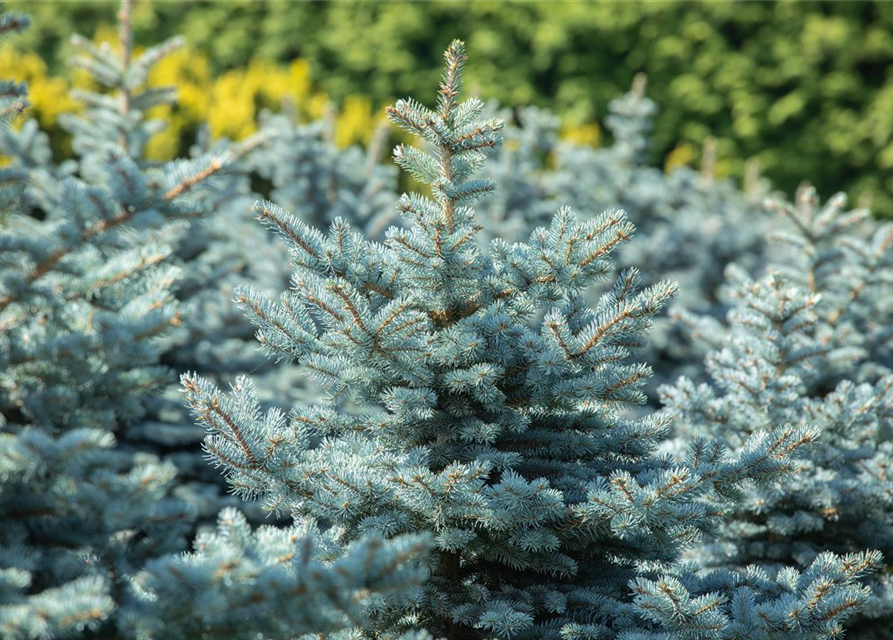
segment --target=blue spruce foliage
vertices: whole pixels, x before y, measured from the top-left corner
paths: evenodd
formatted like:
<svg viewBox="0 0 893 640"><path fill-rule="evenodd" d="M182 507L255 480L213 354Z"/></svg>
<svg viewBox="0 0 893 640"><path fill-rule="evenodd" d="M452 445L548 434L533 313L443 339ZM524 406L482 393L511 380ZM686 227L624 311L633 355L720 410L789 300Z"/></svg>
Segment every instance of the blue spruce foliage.
<svg viewBox="0 0 893 640"><path fill-rule="evenodd" d="M213 167L185 167L148 177L125 154L109 149L104 155L105 180L93 185L69 175L44 193L34 189L27 171L14 167L23 183L25 196L42 193L45 216L41 221L18 210L9 217L0 237L0 428L0 573L2 580L0 627L8 638L42 638L104 628L125 599L126 576L148 558L180 548L191 510L169 496L175 470L155 458L113 448L118 424L141 415L140 398L164 381L163 368L158 366L159 342L180 320L169 289L177 271L167 262L172 250L156 235L147 242L134 242L130 229L162 230L194 212L190 192L198 176Z"/></svg>
<svg viewBox="0 0 893 640"><path fill-rule="evenodd" d="M613 140L609 146L598 148L558 140L558 119L547 112L531 108L519 110L513 117L507 111L506 144L495 152L493 159L482 170L502 188L478 206L483 238L500 237L509 241L521 240L534 227L547 224L556 208L569 204L577 212L594 212L613 207L624 208L637 228L636 241L619 246L617 257L618 269L638 268L646 285L656 284L655 276L670 278L680 284L677 306L722 318L726 308L719 295L724 268L732 261L753 270L762 264L764 230L770 219L760 207L764 188L755 177L749 193L743 193L727 180L715 179L710 162L710 146L705 147L705 165L700 172L684 166L667 173L648 164L650 133L658 106L645 95L645 77L637 76L629 93L611 102L605 125ZM686 343L675 325L658 317L645 354L655 367L655 379L645 388L651 400L656 400L656 385L674 380L682 374L697 378L704 352Z"/></svg>
<svg viewBox="0 0 893 640"><path fill-rule="evenodd" d="M145 86L151 67L181 44L176 38L134 55L130 0L122 0L118 48L74 37L75 64L89 73L97 90L75 92L84 109L61 117L75 155L58 163L35 121L5 126L28 108L25 86L0 81L0 152L12 161L0 169L0 639L211 640L330 638L334 640L804 640L893 638L893 487L891 481L893 398L893 228L836 196L823 205L808 185L788 204L752 179L744 192L713 175L714 146L705 144L703 168L663 172L647 165L655 104L646 96L644 76L609 106L610 146L596 149L559 140L559 119L545 110L459 102L465 50L458 40L449 47L436 109L407 98L388 109L388 117L418 140L394 149L394 158L420 191L397 197L397 170L378 161L389 130L380 126L369 149L335 147L331 119L300 123L291 111L262 115L258 135L238 143L201 134L187 156L164 164L146 158L147 143L166 123L146 116L154 106L174 104L176 89ZM0 9L0 38L24 29L29 20ZM673 321L661 316L674 299Z"/></svg>
<svg viewBox="0 0 893 640"><path fill-rule="evenodd" d="M341 218L322 232L268 201L256 205L257 217L288 245L294 270L292 288L273 300L250 286L237 291L236 298L257 327L259 341L271 354L296 361L327 388L332 402L264 412L253 381L241 377L226 394L209 379L191 374L182 379L189 403L208 432L204 447L236 492L332 532L332 540L344 547L372 533L386 537L424 533L433 537L434 552L426 558L429 578L422 587L372 607L358 637L385 638L422 629L445 638L801 639L833 637L871 593L857 582L878 565L878 553L820 554L805 568L771 572L756 566L705 571L685 561L685 552L724 522L751 486L774 488L797 468L796 454L817 437L813 429L779 424L745 436L743 445L730 452L719 439L693 439L681 459L656 453L670 426L665 413L630 412L643 403L649 368L631 359L658 313L676 291L665 281L641 289L635 269L616 274L610 256L634 230L624 212L610 209L582 220L565 208L521 243L496 239L483 248L472 203L494 191L494 182L473 177L501 140L502 121L479 118L485 107L479 100L458 101L465 52L457 40L449 47L436 110L408 98L388 109L391 120L421 139L426 147L397 146L395 162L430 188L430 195L406 194L396 201L404 226L389 228L382 243L366 239ZM612 278L591 307L587 302L588 286ZM334 402L347 394L368 410L352 412Z"/></svg>
<svg viewBox="0 0 893 640"><path fill-rule="evenodd" d="M237 154L222 147L188 160L180 160L162 165L144 158L145 142L165 124L145 117L146 110L158 104L170 104L176 97L172 88L146 89L144 84L152 65L180 44L176 38L137 56L131 56L129 9L126 3L121 13L120 51L106 45L98 48L79 36L72 39L77 55L74 63L92 74L97 91L76 93L85 108L77 115L63 114L62 123L71 132L75 157L55 165L46 138L31 121L19 132L0 132L0 149L13 160L12 169L27 177L21 214L8 230L22 242L46 228L81 225L83 238L77 240L91 256L87 263L72 246L69 260L90 277L102 278L109 269L119 307L105 310L148 324L161 313L153 341L134 340L130 331L112 326L104 330L105 361L85 358L80 351L64 352L63 365L47 372L57 377L45 393L30 392L30 404L61 412L68 407L83 414L93 404L106 413L99 423L114 426L119 445L160 456L168 454L171 436L191 435L191 444L197 444L196 429L184 421L181 428L166 424L161 430L152 418L158 413L150 395L170 385L172 371L161 363L173 360L167 354L195 336L183 318L196 318L194 301L184 305L184 286L198 275L212 277L206 264L195 261L183 268L202 226L197 222L213 210L220 195L243 187L235 174ZM58 300L62 311L89 323L95 312L72 301ZM141 362L147 366L128 374L133 379L124 387L126 378L108 367L112 357L128 370ZM194 468L207 468L194 452L186 456L167 456L185 471L183 461L195 459ZM94 391L58 401L50 394L75 394L80 386L91 385ZM24 255L10 252L8 259L19 268ZM88 305L97 305L96 293L84 289ZM180 486L177 491L197 506L200 502ZM127 216L113 215L115 207L132 209ZM97 219L96 230L76 218ZM31 355L37 363L50 356L45 352ZM23 371L15 370L21 386L27 379ZM44 251L49 256L55 261L51 246ZM40 284L53 274L40 274ZM178 210L165 203L176 199ZM107 213L90 211L102 205ZM147 278L147 285L138 285L140 278Z"/></svg>
<svg viewBox="0 0 893 640"><path fill-rule="evenodd" d="M837 380L849 378L859 381L873 381L893 371L893 302L889 293L893 280L893 223L876 221L865 207L846 211L846 197L839 193L822 206L813 187L805 185L797 192L794 204L775 198L766 203L783 221L774 227L768 237L773 257L772 266L802 290L821 294L816 306L816 336L828 352L813 387L826 390Z"/></svg>
<svg viewBox="0 0 893 640"><path fill-rule="evenodd" d="M287 528L264 526L253 532L241 512L228 508L220 513L217 532L199 535L193 554L162 557L149 563L136 581L139 597L138 604L126 612L126 635L141 640L169 639L178 640L262 638L281 639L308 637L352 638L374 610L388 602L409 598L425 576L424 569L414 560L429 547L425 537L406 535L387 542L377 535L366 536L344 549L334 539L333 532L322 533L306 522ZM428 635L408 633L400 640L431 640Z"/></svg>
<svg viewBox="0 0 893 640"><path fill-rule="evenodd" d="M177 497L176 466L128 435L147 413L146 395L167 383L171 371L160 362L179 330L186 328L182 313L195 305L176 297L191 223L214 207L232 188L219 180L238 152L214 153L157 166L138 155L152 127L141 116L141 80L163 47L129 62L129 1L122 9L123 60L110 51L86 46L90 67L116 95L91 94L84 115L69 121L82 155L61 167L52 166L43 137L30 125L20 134L4 131L4 151L14 150L12 175L22 184L22 207L10 217L0 236L0 428L0 637L14 639L70 637L150 639L208 637L240 638L261 632L274 639L336 631L348 637L385 593L396 599L425 575L415 559L429 545L424 536L405 536L387 542L372 534L347 548L335 547L309 525L251 531L241 514L229 509L220 514L219 533L197 538L192 555L182 555L193 532L194 505ZM295 616L275 620L268 613L295 606ZM185 584L195 586L189 600L184 600Z"/></svg>
<svg viewBox="0 0 893 640"><path fill-rule="evenodd" d="M701 437L719 438L732 452L740 449L751 432L784 424L809 426L822 432L816 445L806 448L791 480L771 490L753 488L736 508L731 519L695 554L703 565L722 567L758 564L772 571L786 565L806 567L824 552L852 553L868 549L881 550L889 563L893 549L893 488L890 477L892 447L889 437L893 406L893 378L888 367L889 265L893 257L891 224L874 222L864 210L844 211L845 199L838 195L821 207L811 186L802 188L794 205L773 201L772 206L787 222L773 231L773 241L782 243L764 276L755 281L739 267L729 267L725 295L731 309L725 322L683 314L694 338L710 346L705 366L711 381L699 385L685 378L661 389L666 413L672 418L682 442ZM872 590L863 617L853 621L849 638L888 638L893 616L893 586L888 568L868 583Z"/></svg>

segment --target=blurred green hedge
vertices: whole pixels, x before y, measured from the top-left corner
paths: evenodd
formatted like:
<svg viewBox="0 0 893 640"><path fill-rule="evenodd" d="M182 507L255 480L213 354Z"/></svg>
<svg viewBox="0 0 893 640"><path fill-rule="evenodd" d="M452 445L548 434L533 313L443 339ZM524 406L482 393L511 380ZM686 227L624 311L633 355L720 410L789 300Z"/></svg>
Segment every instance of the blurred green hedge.
<svg viewBox="0 0 893 640"><path fill-rule="evenodd" d="M776 186L790 192L806 177L825 195L843 189L855 198L866 197L879 214L893 217L893 3L877 2L386 2L142 2L138 4L134 20L137 42L148 43L182 32L193 47L208 52L217 71L243 66L254 56L284 62L299 56L309 61L313 78L336 101L350 94L367 94L375 105L408 93L423 98L429 91L441 52L453 37L466 39L473 61L468 70L469 83L483 96L511 104L538 104L561 113L571 125L602 118L607 101L625 90L638 70L649 75L649 93L661 106L653 152L655 164L662 164L671 152L683 157L697 152L707 135L716 136L721 169L741 177L746 159L753 156ZM114 21L116 2L8 2L10 8L29 11L35 23L24 44L37 49L57 71L64 63L63 44L73 31L91 35L99 24Z"/></svg>

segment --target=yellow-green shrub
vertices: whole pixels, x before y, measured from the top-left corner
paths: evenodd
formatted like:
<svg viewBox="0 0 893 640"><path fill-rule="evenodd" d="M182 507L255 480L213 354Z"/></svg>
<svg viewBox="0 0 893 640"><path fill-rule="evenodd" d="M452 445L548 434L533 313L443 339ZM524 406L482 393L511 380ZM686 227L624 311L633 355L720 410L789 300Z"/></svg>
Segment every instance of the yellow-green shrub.
<svg viewBox="0 0 893 640"><path fill-rule="evenodd" d="M149 115L167 121L167 128L150 141L147 151L149 158L163 160L184 153L202 124L207 123L213 138L227 137L238 141L256 132L259 113L262 109L280 110L287 101L302 121L324 117L330 99L313 84L308 61L299 59L285 66L259 59L251 60L245 68L229 70L214 78L210 57L188 45L174 52L158 64L149 77L150 86L172 86L178 89L177 105L156 107ZM47 64L36 54L5 46L0 51L0 68L10 70L11 79L28 82L33 115L61 149L65 135L57 123L59 114L78 110L81 106L68 95L72 87L88 88L89 82L85 74L73 72L67 77L49 75ZM371 100L362 96L347 96L340 111L334 110L335 141L339 145L366 144L384 110L374 108ZM95 43L114 43L114 35L109 28L100 28L94 38Z"/></svg>

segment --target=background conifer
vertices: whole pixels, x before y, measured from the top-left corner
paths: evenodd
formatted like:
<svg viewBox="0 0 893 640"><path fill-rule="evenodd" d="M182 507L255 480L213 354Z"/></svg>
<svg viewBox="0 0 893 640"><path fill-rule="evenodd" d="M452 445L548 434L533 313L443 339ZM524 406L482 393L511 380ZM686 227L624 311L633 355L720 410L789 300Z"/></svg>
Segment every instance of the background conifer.
<svg viewBox="0 0 893 640"><path fill-rule="evenodd" d="M705 365L711 382L699 385L685 378L662 389L662 399L682 441L697 437L719 438L733 451L739 450L749 433L781 424L808 425L822 432L817 445L808 448L791 480L772 490L755 489L749 492L717 536L694 554L706 566L731 567L755 564L776 569L785 565L806 566L822 552L852 553L870 548L882 551L888 563L893 549L893 504L890 475L891 445L889 438L893 404L893 377L889 376L888 313L889 262L893 253L890 225L873 221L865 210L844 211L845 199L839 195L821 208L811 187L802 188L794 205L776 201L771 206L784 217L770 238L776 243L766 275L755 281L740 267L728 268L725 297L731 308L725 322L688 313L682 315L694 338L710 346ZM871 581L872 593L862 618L853 622L848 638L883 638L893 619L893 590L888 569Z"/></svg>

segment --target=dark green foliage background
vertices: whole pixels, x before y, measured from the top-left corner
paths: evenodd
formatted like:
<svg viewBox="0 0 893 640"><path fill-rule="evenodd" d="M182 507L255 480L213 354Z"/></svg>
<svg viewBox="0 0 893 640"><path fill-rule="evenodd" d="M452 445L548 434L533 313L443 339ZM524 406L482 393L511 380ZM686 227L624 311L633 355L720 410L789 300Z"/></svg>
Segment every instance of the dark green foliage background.
<svg viewBox="0 0 893 640"><path fill-rule="evenodd" d="M453 38L464 38L475 60L467 79L482 96L514 105L535 104L551 108L571 124L602 118L607 101L625 91L637 70L649 74L649 94L661 105L652 160L657 165L681 142L699 146L708 134L719 138L719 157L736 177L742 175L746 158L756 157L774 185L790 193L802 179L809 178L826 195L842 189L855 198L866 195L879 215L893 216L893 3L881 2L428 2L151 2L141 2L135 17L136 42L150 43L181 32L192 45L207 50L219 70L242 66L254 55L283 62L302 56L310 61L314 77L336 101L349 94L366 94L382 105L395 96L428 96L445 46ZM115 2L10 2L8 7L32 13L35 27L20 40L23 47L36 49L61 73L65 55L63 45L73 31L91 35L99 23L114 21Z"/></svg>

